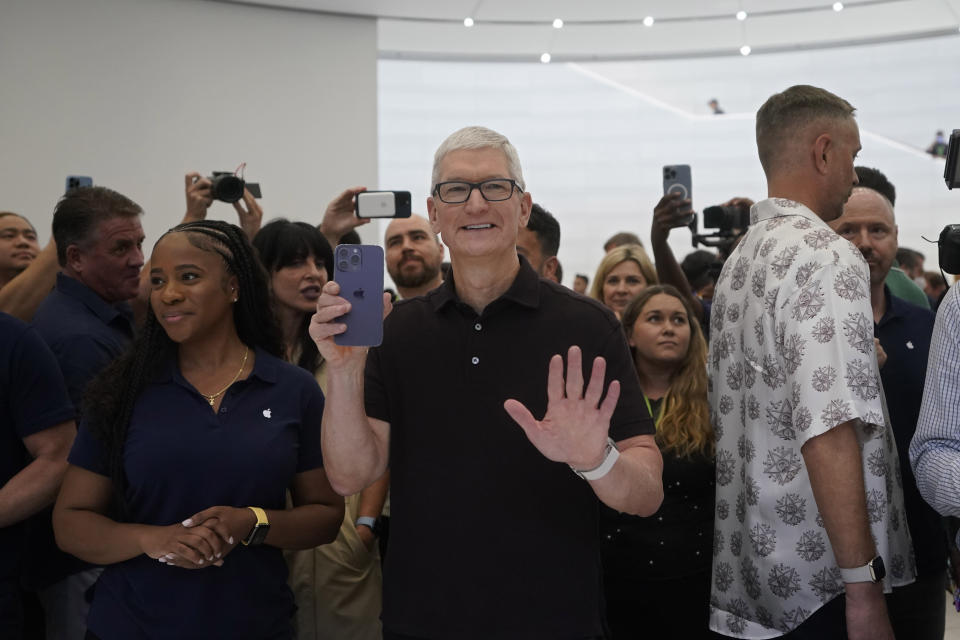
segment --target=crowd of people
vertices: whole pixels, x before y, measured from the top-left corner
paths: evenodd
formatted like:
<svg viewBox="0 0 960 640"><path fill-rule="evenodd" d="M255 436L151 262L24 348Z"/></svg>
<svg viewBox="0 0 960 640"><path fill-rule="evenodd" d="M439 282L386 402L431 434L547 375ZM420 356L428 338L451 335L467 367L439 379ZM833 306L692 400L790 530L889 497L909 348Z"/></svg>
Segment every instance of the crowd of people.
<svg viewBox="0 0 960 640"><path fill-rule="evenodd" d="M757 113L757 147L769 188L766 200L732 197L726 204L751 216L716 252L699 250L678 261L666 239L686 222L692 202L670 193L653 206L648 244L632 231L612 235L595 274L574 274L572 289L562 284L560 223L527 192L518 152L505 136L480 126L455 131L436 150L426 214L390 220L381 244L395 291L384 291L383 342L372 348L337 345L350 306L334 279L334 246L359 243L354 201L364 187L350 187L332 199L320 221L270 220L249 191L235 205L238 225L207 218L214 199L209 178L185 174L185 216L145 253L141 206L116 191L101 186L72 188L55 205L51 242L41 250L33 225L22 214L0 213L0 536L0 637L80 640L153 638L444 639L810 638L943 639L950 558L957 553L941 514L960 515L960 340L960 301L917 252L897 245L894 184L879 170L854 164L861 143L852 105L823 89L798 85L770 97Z"/></svg>

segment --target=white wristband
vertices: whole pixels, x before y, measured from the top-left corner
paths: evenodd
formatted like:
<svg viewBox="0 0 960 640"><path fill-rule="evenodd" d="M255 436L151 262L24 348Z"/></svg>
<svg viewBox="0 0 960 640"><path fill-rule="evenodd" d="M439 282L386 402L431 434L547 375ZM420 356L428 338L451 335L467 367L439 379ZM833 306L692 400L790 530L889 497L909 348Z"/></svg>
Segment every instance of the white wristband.
<svg viewBox="0 0 960 640"><path fill-rule="evenodd" d="M604 459L599 466L588 470L579 470L570 466L574 473L585 480L591 481L600 479L607 475L613 467L620 455L615 443L612 439L608 437Z"/></svg>

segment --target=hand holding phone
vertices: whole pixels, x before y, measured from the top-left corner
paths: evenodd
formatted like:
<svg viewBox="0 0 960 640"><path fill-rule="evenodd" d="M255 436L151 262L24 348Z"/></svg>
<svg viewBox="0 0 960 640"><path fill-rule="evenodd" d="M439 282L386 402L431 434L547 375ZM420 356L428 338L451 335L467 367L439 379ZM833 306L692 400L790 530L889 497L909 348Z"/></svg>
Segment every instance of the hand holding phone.
<svg viewBox="0 0 960 640"><path fill-rule="evenodd" d="M382 342L383 326L383 289L384 255L381 247L373 245L338 245L334 252L334 279L340 287L340 296L351 304L351 310L337 320L347 325L346 331L334 336L334 343L341 346L377 346Z"/></svg>

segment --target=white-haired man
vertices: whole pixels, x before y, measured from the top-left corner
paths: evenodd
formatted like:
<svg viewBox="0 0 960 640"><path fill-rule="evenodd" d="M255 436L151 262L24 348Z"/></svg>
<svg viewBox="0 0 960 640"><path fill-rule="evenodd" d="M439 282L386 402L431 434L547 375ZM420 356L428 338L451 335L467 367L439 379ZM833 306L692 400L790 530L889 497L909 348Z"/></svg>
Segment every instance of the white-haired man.
<svg viewBox="0 0 960 640"><path fill-rule="evenodd" d="M598 638L604 635L598 562L597 497L615 509L641 515L653 514L662 500L661 461L622 330L610 311L542 278L516 252L518 230L526 224L531 206L516 151L505 137L486 128L470 127L453 133L436 152L428 208L430 223L450 252L451 275L442 286L424 296L397 304L385 321L383 345L370 351L335 347L331 338L344 327L335 320L350 308L333 282L326 286L310 331L328 363L328 396L323 425L325 465L333 486L341 493L353 493L377 479L390 464L392 486L391 549L385 575L383 620L386 638Z"/></svg>

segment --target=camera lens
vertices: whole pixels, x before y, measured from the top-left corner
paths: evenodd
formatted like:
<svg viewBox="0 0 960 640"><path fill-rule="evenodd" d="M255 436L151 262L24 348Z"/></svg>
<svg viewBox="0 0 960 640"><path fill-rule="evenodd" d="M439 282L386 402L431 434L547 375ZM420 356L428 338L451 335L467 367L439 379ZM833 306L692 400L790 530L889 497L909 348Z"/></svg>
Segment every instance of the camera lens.
<svg viewBox="0 0 960 640"><path fill-rule="evenodd" d="M342 260L339 263L339 269L342 271L346 271L349 267L348 261Z"/></svg>
<svg viewBox="0 0 960 640"><path fill-rule="evenodd" d="M352 264L356 265L360 263L360 256L357 254L355 254L351 256L350 260Z"/></svg>

